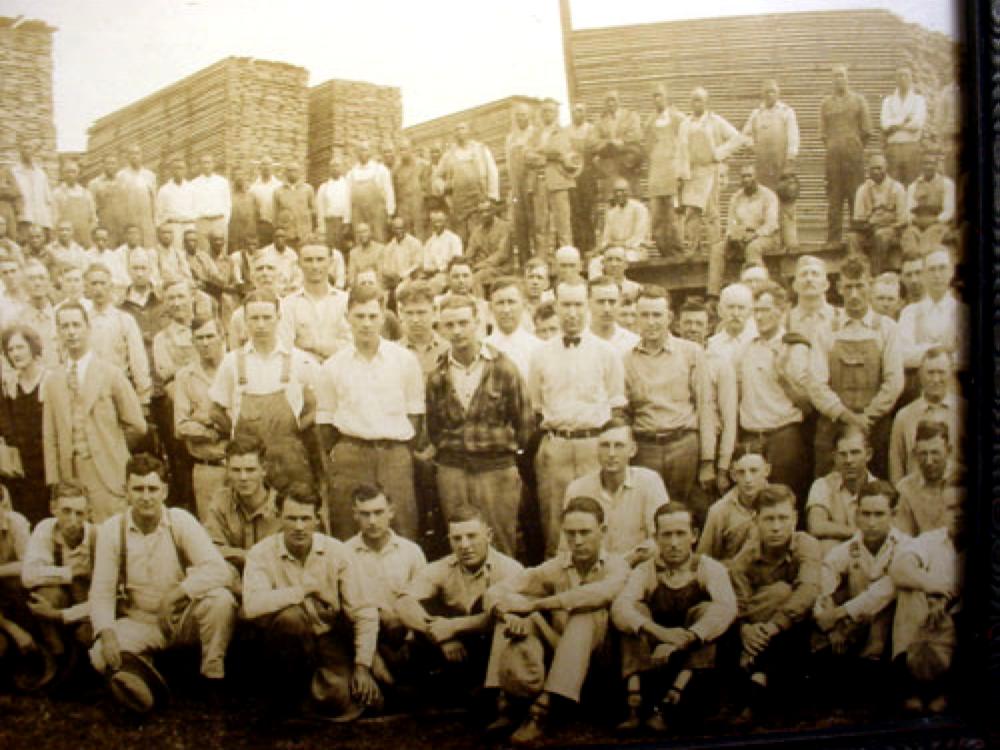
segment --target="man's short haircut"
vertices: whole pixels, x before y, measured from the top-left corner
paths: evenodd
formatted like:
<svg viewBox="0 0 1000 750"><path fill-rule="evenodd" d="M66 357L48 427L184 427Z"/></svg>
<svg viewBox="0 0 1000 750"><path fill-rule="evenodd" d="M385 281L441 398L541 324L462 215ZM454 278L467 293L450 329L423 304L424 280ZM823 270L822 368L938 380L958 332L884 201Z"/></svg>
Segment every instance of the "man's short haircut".
<svg viewBox="0 0 1000 750"><path fill-rule="evenodd" d="M770 463L766 447L766 442L760 439L752 438L748 440L743 440L736 443L731 460L731 466L741 459L746 456L760 456L765 462Z"/></svg>
<svg viewBox="0 0 1000 750"><path fill-rule="evenodd" d="M623 429L623 428L628 430L631 438L632 432L632 427L628 421L620 417L612 417L599 428L599 435L612 430Z"/></svg>
<svg viewBox="0 0 1000 750"><path fill-rule="evenodd" d="M703 313L708 314L708 310L703 301L696 299L688 298L682 304L679 311L679 316L682 316L686 313L691 313L698 314Z"/></svg>
<svg viewBox="0 0 1000 750"><path fill-rule="evenodd" d="M126 463L125 472L126 478L130 476L145 476L151 473L156 473L163 482L167 483L167 467L165 463L157 457L145 452L131 456Z"/></svg>
<svg viewBox="0 0 1000 750"><path fill-rule="evenodd" d="M756 260L749 260L742 265L740 271L740 278L748 271L755 269L760 269L764 270L767 277L771 276L769 270L764 263Z"/></svg>
<svg viewBox="0 0 1000 750"><path fill-rule="evenodd" d="M877 479L875 480L866 482L860 489L858 503L860 505L861 500L866 497L877 496L882 496L888 499L890 510L894 510L898 504L899 494L895 487L890 482L883 480Z"/></svg>
<svg viewBox="0 0 1000 750"><path fill-rule="evenodd" d="M111 272L107 265L101 262L91 262L86 268L84 272L85 279L95 273L103 273L108 276L111 277Z"/></svg>
<svg viewBox="0 0 1000 750"><path fill-rule="evenodd" d="M478 521L484 526L488 526L482 512L477 508L469 504L464 504L455 509L448 515L447 522L449 527L453 524L463 523L471 521Z"/></svg>
<svg viewBox="0 0 1000 750"><path fill-rule="evenodd" d="M873 281L873 288L879 286L889 286L893 288L897 294L900 292L900 277L896 272L890 271L879 274Z"/></svg>
<svg viewBox="0 0 1000 750"><path fill-rule="evenodd" d="M796 508L796 497L791 488L783 484L768 484L758 494L754 502L754 509L758 513L765 509L778 506L787 503L795 510Z"/></svg>
<svg viewBox="0 0 1000 750"><path fill-rule="evenodd" d="M869 279L871 275L871 269L869 261L861 255L852 255L843 262L840 269L841 278L853 280L858 280Z"/></svg>
<svg viewBox="0 0 1000 750"><path fill-rule="evenodd" d="M668 309L670 306L670 297L669 293L663 286L655 284L644 284L640 286L637 299L665 299Z"/></svg>
<svg viewBox="0 0 1000 750"><path fill-rule="evenodd" d="M510 288L515 288L523 298L524 294L522 286L522 282L519 278L511 276L505 276L499 278L493 282L490 291L490 299L499 291Z"/></svg>
<svg viewBox="0 0 1000 750"><path fill-rule="evenodd" d="M926 362L941 357L946 357L951 365L953 362L953 354L947 349L940 346L932 346L923 353L920 360L920 367ZM5 346L3 350L7 350Z"/></svg>
<svg viewBox="0 0 1000 750"><path fill-rule="evenodd" d="M535 257L528 260L524 268L525 276L532 270L536 268L544 268L548 274L550 268L548 262L543 259Z"/></svg>
<svg viewBox="0 0 1000 750"><path fill-rule="evenodd" d="M697 531L701 528L701 520L694 508L681 501L672 500L669 502L665 503L657 508L654 514L654 532L658 532L660 528L660 521L661 517L682 513L686 513L689 517L692 532Z"/></svg>
<svg viewBox="0 0 1000 750"><path fill-rule="evenodd" d="M937 420L926 419L918 422L916 429L915 438L916 442L933 439L937 437L942 437L946 443L950 443L950 431L947 423Z"/></svg>
<svg viewBox="0 0 1000 750"><path fill-rule="evenodd" d="M227 462L233 457L253 454L257 456L262 466L266 455L266 449L264 443L255 435L238 435L226 445L225 455Z"/></svg>
<svg viewBox="0 0 1000 750"><path fill-rule="evenodd" d="M89 495L87 489L82 483L75 480L70 479L58 482L52 490L51 505L56 506L61 498L70 498L83 497L89 503Z"/></svg>
<svg viewBox="0 0 1000 750"><path fill-rule="evenodd" d="M577 496L570 499L565 506L561 514L561 519L565 520L570 513L586 513L595 517L599 525L604 525L605 521L605 515L604 510L600 502L592 497L586 496Z"/></svg>
<svg viewBox="0 0 1000 750"><path fill-rule="evenodd" d="M557 300L560 298L560 289L569 288L581 288L585 290L589 289L586 281L581 280L577 282L561 282L556 285L555 292L555 296Z"/></svg>
<svg viewBox="0 0 1000 750"><path fill-rule="evenodd" d="M535 310L532 317L533 321L536 325L557 316L557 312L553 303L549 302L539 305Z"/></svg>
<svg viewBox="0 0 1000 750"><path fill-rule="evenodd" d="M463 255L461 256L457 256L449 260L447 267L447 273L450 273L455 266L466 266L471 270L473 265L471 259Z"/></svg>
<svg viewBox="0 0 1000 750"><path fill-rule="evenodd" d="M777 307L784 307L788 300L788 295L784 287L776 282L769 280L760 287L753 295L753 299L755 302L768 295L771 296Z"/></svg>
<svg viewBox="0 0 1000 750"><path fill-rule="evenodd" d="M64 301L55 312L55 317L56 323L58 326L60 316L69 311L76 311L80 312L85 324L89 326L89 315L86 309L81 303L73 301Z"/></svg>
<svg viewBox="0 0 1000 750"><path fill-rule="evenodd" d="M365 483L358 484L351 493L351 502L353 506L362 503L384 496L388 504L392 505L392 500L381 485L376 482L371 484Z"/></svg>
<svg viewBox="0 0 1000 750"><path fill-rule="evenodd" d="M203 315L194 316L190 325L190 329L193 334L209 323L215 323L220 337L225 338L225 331L219 318L214 315L207 316Z"/></svg>
<svg viewBox="0 0 1000 750"><path fill-rule="evenodd" d="M349 289L347 308L349 310L356 306L365 304L373 300L378 302L380 309L384 306L383 296L381 290L377 287L361 287L354 285Z"/></svg>
<svg viewBox="0 0 1000 750"><path fill-rule="evenodd" d="M554 255L557 262L564 259L568 259L571 255L574 262L581 262L581 253L577 247L570 245L565 245L557 249Z"/></svg>
<svg viewBox="0 0 1000 750"><path fill-rule="evenodd" d="M839 423L836 428L834 435L834 439L833 443L835 450L842 440L857 436L861 437L866 448L871 448L871 442L867 433L856 425L844 423Z"/></svg>
<svg viewBox="0 0 1000 750"><path fill-rule="evenodd" d="M918 251L912 250L904 252L901 258L901 269L904 264L919 262L922 266L924 263L924 255Z"/></svg>
<svg viewBox="0 0 1000 750"><path fill-rule="evenodd" d="M478 311L476 299L470 295L464 294L449 293L443 298L438 307L439 314L447 310L453 310L467 308L471 310L473 318L478 318Z"/></svg>
<svg viewBox="0 0 1000 750"><path fill-rule="evenodd" d="M276 313L280 312L280 303L278 297L272 292L264 290L254 290L249 293L244 300L243 305L244 310L248 309L249 305L253 303L266 303L274 306Z"/></svg>
<svg viewBox="0 0 1000 750"><path fill-rule="evenodd" d="M321 515L322 500L319 494L311 483L300 481L294 481L287 486L283 491L278 493L276 499L276 508L279 516L283 511L286 501L290 500L299 504L311 506L314 510L317 519Z"/></svg>
<svg viewBox="0 0 1000 750"><path fill-rule="evenodd" d="M396 296L397 307L407 306L413 304L426 304L433 305L434 301L434 293L432 288L428 282L421 280L411 280L404 283L398 288Z"/></svg>
<svg viewBox="0 0 1000 750"><path fill-rule="evenodd" d="M593 289L607 287L614 287L621 295L621 288L618 282L610 276L602 275L589 280L587 283L588 291L588 296L592 296Z"/></svg>
<svg viewBox="0 0 1000 750"><path fill-rule="evenodd" d="M36 330L29 326L23 325L13 325L4 329L0 335L0 346L4 355L7 354L9 345L12 339L16 336L20 336L24 339L28 346L33 358L38 359L43 351L43 342Z"/></svg>
<svg viewBox="0 0 1000 750"><path fill-rule="evenodd" d="M799 256L796 262L794 275L798 275L798 273L806 268L813 267L818 268L823 274L827 274L827 264L821 259L812 255L806 254Z"/></svg>
<svg viewBox="0 0 1000 750"><path fill-rule="evenodd" d="M753 292L750 286L737 282L726 286L721 290L720 297L720 303L727 304L735 297L739 297L743 300L752 303L753 297Z"/></svg>

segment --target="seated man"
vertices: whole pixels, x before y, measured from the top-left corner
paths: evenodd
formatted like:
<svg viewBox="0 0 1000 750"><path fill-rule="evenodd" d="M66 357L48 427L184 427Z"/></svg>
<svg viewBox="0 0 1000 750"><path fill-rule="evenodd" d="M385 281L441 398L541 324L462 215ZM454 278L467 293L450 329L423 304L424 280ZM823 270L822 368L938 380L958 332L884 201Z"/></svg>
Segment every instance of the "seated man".
<svg viewBox="0 0 1000 750"><path fill-rule="evenodd" d="M589 279L594 279L604 275L617 282L621 290L623 298L637 299L642 284L625 278L628 265L625 249L619 246L612 246L605 249L602 254L594 256L588 264L587 275Z"/></svg>
<svg viewBox="0 0 1000 750"><path fill-rule="evenodd" d="M491 544L492 533L478 510L466 504L448 519L448 541L453 553L424 567L405 590L396 603L401 621L417 635L416 648L432 654L425 656L438 670L442 668L459 690L481 687L487 664L492 613L484 605L484 595L489 588L523 571L520 563L496 550Z"/></svg>
<svg viewBox="0 0 1000 750"><path fill-rule="evenodd" d="M128 709L138 712L149 712L163 683L149 657L174 645L201 643L201 675L209 681L221 681L224 676L224 660L235 622L236 604L228 587L230 571L204 529L188 511L163 506L168 493L165 463L145 453L130 458L125 469L128 509L107 519L99 529L90 595L92 627L97 638L89 654L95 670L108 677L113 696Z"/></svg>
<svg viewBox="0 0 1000 750"><path fill-rule="evenodd" d="M485 293L498 276L516 272L516 259L512 251L510 223L498 216L498 205L490 199L484 199L478 206L479 221L471 232L465 253L471 263L476 287Z"/></svg>
<svg viewBox="0 0 1000 750"><path fill-rule="evenodd" d="M858 529L850 538L834 547L825 555L822 565L820 594L813 608L813 615L818 629L813 638L813 651L828 650L839 664L835 672L840 678L838 686L845 689L856 687L856 678L874 676L869 672L858 673L858 661L851 661L852 668L848 669L843 657L862 660L869 665L876 665L884 658L890 641L896 588L889 573L891 567L910 539L891 526L892 514L899 495L887 481L867 481L860 489L856 516ZM833 695L843 694L840 689L831 689Z"/></svg>
<svg viewBox="0 0 1000 750"><path fill-rule="evenodd" d="M534 745L543 737L555 695L577 704L594 655L606 645L610 604L622 589L630 569L626 560L603 549L602 543L607 530L602 504L590 497L572 497L562 512L562 532L566 549L539 566L527 569L487 592L487 610L497 617L485 688L499 688L498 717L487 731L502 732L513 726L511 696L522 696L532 700L525 722L510 736L514 745ZM545 659L547 650L552 660ZM516 659L518 667L510 666Z"/></svg>
<svg viewBox="0 0 1000 750"><path fill-rule="evenodd" d="M0 502L0 656L7 652L11 644L21 656L39 653L38 645L29 631L33 619L27 606L22 580L22 564L30 538L30 524L24 516L11 509L9 493L1 484L2 498Z"/></svg>
<svg viewBox="0 0 1000 750"><path fill-rule="evenodd" d="M943 526L916 536L899 550L889 571L898 592L892 639L893 658L904 670L909 682L910 694L904 705L908 710L921 711L926 708L937 714L947 708L947 699L941 679L952 665L956 642L956 619L961 610L962 569L965 557L964 494L959 488L953 487L942 507Z"/></svg>
<svg viewBox="0 0 1000 750"><path fill-rule="evenodd" d="M938 156L928 152L923 156L921 164L921 173L914 182L908 186L906 194L909 223L902 232L901 242L904 253L925 255L940 244L954 224L956 204L956 190L954 181L940 172Z"/></svg>
<svg viewBox="0 0 1000 750"><path fill-rule="evenodd" d="M855 520L860 491L864 485L876 481L868 467L872 454L868 436L859 428L852 425L842 425L837 431L834 441L834 468L830 473L818 478L812 483L806 504L806 526L809 533L819 541L824 554L842 542L853 537L858 529Z"/></svg>
<svg viewBox="0 0 1000 750"><path fill-rule="evenodd" d="M277 508L277 492L265 482L264 446L255 436L246 435L237 437L227 445L225 453L225 483L217 489L213 496L204 520L205 529L223 557L233 567L234 583L239 584L243 571L247 552L257 543L279 531L281 524Z"/></svg>
<svg viewBox="0 0 1000 750"><path fill-rule="evenodd" d="M740 667L749 677L749 700L743 716L749 718L768 705L775 678L795 676L808 650L808 618L819 592L821 557L819 543L807 533L795 531L797 519L796 499L790 487L772 483L757 495L754 518L756 532L729 566L739 606Z"/></svg>
<svg viewBox="0 0 1000 750"><path fill-rule="evenodd" d="M592 497L602 505L607 529L604 535L604 547L609 553L624 556L632 567L652 557L655 552L653 540L654 517L659 508L669 502L667 491L659 474L651 469L628 465L638 450L630 426L621 418L614 418L599 430L597 451L600 468L571 481L566 490L564 509L575 497Z"/></svg>
<svg viewBox="0 0 1000 750"><path fill-rule="evenodd" d="M645 686L647 700L655 705L646 725L655 731L667 730L666 712L677 712L683 693L696 671L714 668L716 652L715 641L725 633L737 615L737 603L728 572L722 564L706 556L693 553L699 530L693 511L677 501L656 510L655 522L656 557L642 563L631 572L624 588L614 601L611 612L614 624L622 633L622 673L627 681L629 715L618 729L633 730L638 728L643 700L641 689Z"/></svg>
<svg viewBox="0 0 1000 750"><path fill-rule="evenodd" d="M778 249L780 245L779 218L779 202L774 192L766 186L758 184L754 166L748 164L742 168L740 177L742 190L735 192L730 201L726 232L727 248L732 255L742 261L751 262L763 262L764 255Z"/></svg>
<svg viewBox="0 0 1000 750"><path fill-rule="evenodd" d="M379 608L379 651L390 669L405 658L404 647L407 631L401 620L397 607L397 600L427 564L424 553L417 544L395 533L390 526L395 511L391 500L378 485L361 484L353 492L351 498L354 517L360 532L347 540L345 545L357 568L368 599Z"/></svg>
<svg viewBox="0 0 1000 750"><path fill-rule="evenodd" d="M89 502L85 488L77 482L64 482L55 486L51 503L52 517L40 521L32 532L24 557L21 574L22 585L30 593L28 604L37 621L43 647L53 659L53 666L59 660L66 676L76 662L80 647L94 642L90 625L88 596L92 573L97 531L96 527L88 522ZM51 670L48 677L55 676L55 670Z"/></svg>
<svg viewBox="0 0 1000 750"><path fill-rule="evenodd" d="M768 484L770 465L759 442L737 444L730 472L734 485L717 501L710 506L697 547L698 554L705 555L728 564L741 551L748 540L755 535L754 510L758 495Z"/></svg>
<svg viewBox="0 0 1000 750"><path fill-rule="evenodd" d="M604 227L600 242L600 248L602 252L611 246L624 248L627 262L634 262L645 259L644 243L648 240L650 233L649 211L642 202L630 196L630 188L627 180L621 178L614 180L612 197L606 212Z"/></svg>
<svg viewBox="0 0 1000 750"><path fill-rule="evenodd" d="M321 518L320 499L309 485L297 483L277 497L282 531L257 543L247 554L243 583L244 612L260 630L269 660L271 684L283 708L297 705L306 685L303 675L311 674L306 704L344 721L358 717L366 708L381 705L381 691L372 672L378 629L378 611L368 598L359 572L344 544L317 531Z"/></svg>
<svg viewBox="0 0 1000 750"><path fill-rule="evenodd" d="M881 155L874 155L869 162L869 178L858 187L854 201L852 229L848 239L850 251L854 254L865 252L871 260L872 271L876 276L884 270L899 270L901 259L899 240L901 232L907 221L906 194L904 186L886 174L886 159Z"/></svg>

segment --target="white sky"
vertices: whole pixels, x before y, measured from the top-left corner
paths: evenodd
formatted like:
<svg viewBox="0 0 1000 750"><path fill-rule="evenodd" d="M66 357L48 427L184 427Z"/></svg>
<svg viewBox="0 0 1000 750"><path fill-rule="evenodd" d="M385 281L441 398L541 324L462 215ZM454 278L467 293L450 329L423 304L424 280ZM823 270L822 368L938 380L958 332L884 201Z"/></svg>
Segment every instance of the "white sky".
<svg viewBox="0 0 1000 750"><path fill-rule="evenodd" d="M565 102L566 92L557 0L364 0L348 4L345 0L0 0L0 15L38 18L58 28L54 38L56 123L60 150L84 150L88 126L96 119L227 56L248 56L297 64L310 70L310 85L334 78L363 80L402 88L405 126L514 94L552 96ZM959 38L958 0L701 0L695 3L660 0L571 0L574 28L581 28L713 16L866 7L887 7L908 20Z"/></svg>

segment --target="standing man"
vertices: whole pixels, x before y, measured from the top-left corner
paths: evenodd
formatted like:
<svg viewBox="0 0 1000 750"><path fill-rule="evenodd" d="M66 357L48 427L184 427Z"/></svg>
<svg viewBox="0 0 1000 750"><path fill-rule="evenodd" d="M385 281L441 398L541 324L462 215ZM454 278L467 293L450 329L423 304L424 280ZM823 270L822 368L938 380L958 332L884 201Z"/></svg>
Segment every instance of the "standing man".
<svg viewBox="0 0 1000 750"><path fill-rule="evenodd" d="M537 171L529 166L526 162L527 151L536 137L536 127L532 120L532 110L528 104L522 103L514 108L512 128L505 138L505 151L507 168L511 185L510 202L512 209L513 243L518 252L518 256L522 264L532 256L532 208L531 203Z"/></svg>
<svg viewBox="0 0 1000 750"><path fill-rule="evenodd" d="M723 289L719 297L718 310L720 321L717 332L708 338L707 351L726 359L734 369L738 367L747 346L757 336L757 328L753 316L753 289L742 283L730 284Z"/></svg>
<svg viewBox="0 0 1000 750"><path fill-rule="evenodd" d="M72 238L80 247L88 246L92 230L97 226L97 218L93 198L89 191L79 183L80 168L76 161L67 161L63 167L63 182L53 190L53 203L56 226L66 221L70 222L73 229Z"/></svg>
<svg viewBox="0 0 1000 750"><path fill-rule="evenodd" d="M809 255L801 255L797 258L792 286L797 299L795 304L787 313L783 322L787 332L796 333L813 342L818 342L828 349L832 338L833 332L843 324L844 313L842 309L834 307L827 300L826 295L830 285L826 264L822 259Z"/></svg>
<svg viewBox="0 0 1000 750"><path fill-rule="evenodd" d="M399 343L411 351L417 358L424 376L434 370L443 354L447 352L449 345L433 327L435 315L434 292L426 282L418 280L408 282L401 287L396 298L403 336Z"/></svg>
<svg viewBox="0 0 1000 750"><path fill-rule="evenodd" d="M282 184L281 180L273 173L273 164L270 157L264 155L259 162L259 174L249 189L257 203L258 217L257 237L260 245L265 246L271 243L275 224L275 204L274 195L276 191Z"/></svg>
<svg viewBox="0 0 1000 750"><path fill-rule="evenodd" d="M232 212L232 197L228 180L215 172L215 163L213 155L205 154L200 159L200 174L189 182L195 219L195 228L199 235L199 242L203 248L207 248L209 237L214 234L226 237Z"/></svg>
<svg viewBox="0 0 1000 750"><path fill-rule="evenodd" d="M100 525L90 595L92 625L97 638L89 654L95 670L107 677L113 697L133 712L144 713L153 707L157 693L149 674L162 681L151 662L151 655L175 645L198 643L201 647L201 677L217 685L224 678L226 653L235 623L237 606L228 587L230 571L202 526L186 510L164 507L168 492L165 464L146 453L130 458L122 473L126 482L129 506Z"/></svg>
<svg viewBox="0 0 1000 750"><path fill-rule="evenodd" d="M66 355L65 364L51 372L42 385L44 451L47 483L51 484L76 479L86 487L94 520L99 522L122 510L125 505L125 464L129 457L128 442L145 434L147 426L138 397L122 370L91 352L89 319L84 307L74 303L66 303L56 314L60 343Z"/></svg>
<svg viewBox="0 0 1000 750"><path fill-rule="evenodd" d="M912 71L906 67L900 67L896 72L896 90L883 100L881 111L881 128L884 136L889 175L904 185L910 185L919 173L920 145L927 116L926 100L913 89Z"/></svg>
<svg viewBox="0 0 1000 750"><path fill-rule="evenodd" d="M608 277L601 276L588 281L589 293L590 321L589 332L596 337L605 341L611 345L620 357L624 358L639 342L641 337L618 324L618 313L621 302L621 290L617 282Z"/></svg>
<svg viewBox="0 0 1000 750"><path fill-rule="evenodd" d="M637 301L637 317L642 339L624 358L626 392L629 412L638 445L635 463L656 471L662 477L671 498L686 502L696 480L705 487L715 480L715 426L713 418L714 402L705 355L697 344L673 336L670 332L672 317L667 291L657 286L644 285Z"/></svg>
<svg viewBox="0 0 1000 750"><path fill-rule="evenodd" d="M259 211L256 199L249 190L246 174L242 166L236 165L232 170L232 194L231 198L232 210L228 230L229 252L246 251L258 248L257 228L259 221Z"/></svg>
<svg viewBox="0 0 1000 750"><path fill-rule="evenodd" d="M18 219L18 236L23 241L27 234L27 230L34 226L42 228L47 238L54 226L54 212L53 197L47 176L39 160L41 142L37 137L26 136L18 139L19 160L10 168L21 197Z"/></svg>
<svg viewBox="0 0 1000 750"><path fill-rule="evenodd" d="M116 247L122 241L122 213L123 209L121 191L116 179L119 168L119 159L114 153L108 153L102 160L102 172L92 179L87 186L94 200L97 217L98 228L104 228L109 234L109 244Z"/></svg>
<svg viewBox="0 0 1000 750"><path fill-rule="evenodd" d="M566 129L574 154L577 167L574 171L576 186L570 193L571 205L573 241L585 256L590 256L594 248L595 238L594 214L598 187L597 171L594 166L595 126L587 120L587 111L585 103L579 102L573 105L571 112L571 123Z"/></svg>
<svg viewBox="0 0 1000 750"><path fill-rule="evenodd" d="M493 283L490 294L490 309L495 326L485 341L509 357L517 366L522 378L527 382L530 370L530 362L534 352L542 343L525 325L527 318L523 291L519 280L515 277L503 277Z"/></svg>
<svg viewBox="0 0 1000 750"><path fill-rule="evenodd" d="M602 200L609 201L617 181L622 178L626 179L631 194L638 194L639 180L639 169L642 159L642 127L638 113L624 108L621 104L619 92L615 90L606 92L604 100L605 108L594 128L593 151L597 158L597 167L601 174L602 192Z"/></svg>
<svg viewBox="0 0 1000 750"><path fill-rule="evenodd" d="M325 237L326 244L333 249L345 250L343 237L345 228L351 223L351 198L349 182L343 171L343 160L340 154L334 152L329 165L329 179L319 187L316 198L317 222L318 231Z"/></svg>
<svg viewBox="0 0 1000 750"><path fill-rule="evenodd" d="M171 246L178 250L182 248L183 235L187 230L195 227L195 209L191 182L186 180L187 167L182 157L175 157L170 160L170 178L158 189L156 201L156 225L159 231L167 227L172 233Z"/></svg>
<svg viewBox="0 0 1000 750"><path fill-rule="evenodd" d="M884 156L877 154L871 158L869 165L869 178L859 187L854 201L852 229L847 240L851 253L858 253L865 249L870 259L873 273L877 274L890 270L899 270L901 260L900 243L900 234L906 225L908 216L906 191L901 184L886 174L887 164Z"/></svg>
<svg viewBox="0 0 1000 750"><path fill-rule="evenodd" d="M470 504L477 508L494 533L497 549L510 556L516 555L516 526L522 488L516 457L528 444L535 426L534 416L525 384L514 362L490 345L482 342L478 334L477 305L472 296L448 295L441 304L438 315L440 332L450 345L450 352L427 377L426 388L427 435L435 450L438 490L443 512L448 518L461 506Z"/></svg>
<svg viewBox="0 0 1000 750"><path fill-rule="evenodd" d="M414 154L412 143L409 138L404 137L399 140L399 157L392 170L393 184L396 206L395 216L402 218L421 241L427 235L427 216L425 208L426 188L430 180L430 165L426 160Z"/></svg>
<svg viewBox="0 0 1000 750"><path fill-rule="evenodd" d="M726 159L744 145L743 136L725 119L707 109L709 94L703 87L693 89L691 97L692 112L684 122L682 138L687 142L688 163L681 171L689 176L683 182L679 201L684 210L684 240L688 253L697 253L705 239L709 261L708 295L717 295L721 286L725 250L718 242L720 233L719 220L721 209L719 197L722 171ZM708 232L703 232L703 221L708 221Z"/></svg>
<svg viewBox="0 0 1000 750"><path fill-rule="evenodd" d="M526 166L535 172L533 205L534 253L549 256L556 248L573 242L571 223L569 191L574 188L572 150L568 136L558 122L558 103L551 99L543 101L541 109L541 123L530 140L525 155Z"/></svg>
<svg viewBox="0 0 1000 750"><path fill-rule="evenodd" d="M854 197L864 178L864 148L870 138L872 126L868 105L863 95L848 88L848 74L846 66L838 65L833 67L833 93L823 99L820 110L820 137L826 147L826 191L828 203L827 249L839 249L842 243L843 231L843 202L847 201L849 215L853 216Z"/></svg>
<svg viewBox="0 0 1000 750"><path fill-rule="evenodd" d="M903 230L901 242L904 252L925 255L940 244L954 224L956 204L955 182L940 172L938 155L927 153L922 158L920 175L906 189L906 208L909 224Z"/></svg>
<svg viewBox="0 0 1000 750"><path fill-rule="evenodd" d="M559 283L556 303L562 334L544 343L532 356L528 385L530 397L545 433L535 459L541 520L547 557L553 555L558 547L560 515L566 486L576 477L599 468L597 457L597 439L600 429L615 412L621 413L626 404L622 359L612 346L586 330L587 304L587 288L585 284Z"/></svg>
<svg viewBox="0 0 1000 750"><path fill-rule="evenodd" d="M764 264L764 254L776 252L780 247L780 211L777 196L767 187L758 183L754 165L746 165L741 169L740 180L742 189L731 196L726 231L727 249L734 250L741 261L749 263ZM722 283L721 279L716 282L710 281L710 289ZM723 275L724 267L718 271Z"/></svg>
<svg viewBox="0 0 1000 750"><path fill-rule="evenodd" d="M3 231L0 235L0 243L8 246L18 239L17 235L18 219L22 212L23 198L11 167L5 165L0 167L0 223L3 227Z"/></svg>
<svg viewBox="0 0 1000 750"><path fill-rule="evenodd" d="M749 145L754 151L756 177L761 184L773 191L777 190L782 176L788 172L794 172L800 144L800 135L795 111L779 99L780 90L777 81L770 79L763 82L761 91L762 103L752 111L742 130L743 136L749 139Z"/></svg>
<svg viewBox="0 0 1000 750"><path fill-rule="evenodd" d="M470 219L483 198L499 200L499 176L493 156L488 147L481 143L470 139L469 123L461 122L456 125L454 133L454 143L438 164L436 175L443 182L445 194L450 198L452 227L461 239L463 245L467 242L471 231Z"/></svg>
<svg viewBox="0 0 1000 750"><path fill-rule="evenodd" d="M388 167L373 157L370 141L362 139L357 146L357 162L346 175L351 204L350 213L351 222L356 235L361 224L368 224L377 243L383 243L386 238L387 217L394 215L396 206L391 174Z"/></svg>
<svg viewBox="0 0 1000 750"><path fill-rule="evenodd" d="M279 337L285 344L311 354L319 365L341 348L349 344L351 338L346 319L347 293L333 287L329 281L332 249L326 245L317 242L304 245L300 250L298 263L304 280L303 286L281 300L281 319L278 332Z"/></svg>
<svg viewBox="0 0 1000 750"><path fill-rule="evenodd" d="M112 198L119 202L120 222L118 236L121 240L121 232L130 225L138 227L140 232L139 243L143 247L152 247L155 240L154 230L155 222L155 204L157 177L152 171L143 167L141 149L136 143L126 149L126 165L118 171L115 180L117 188Z"/></svg>
<svg viewBox="0 0 1000 750"><path fill-rule="evenodd" d="M644 129L644 142L646 157L649 163L648 188L652 218L652 238L661 255L665 257L679 248L680 243L675 224L675 199L678 194L679 181L688 178L687 142L681 137L687 133L682 128L684 115L669 103L666 86L658 83L653 93L654 113L648 120Z"/></svg>
<svg viewBox="0 0 1000 750"><path fill-rule="evenodd" d="M317 422L321 427L322 449L329 454L333 475L331 504L329 510L331 531L337 538L346 539L356 533L350 495L360 483L379 483L393 499L396 509L396 528L401 535L412 540L418 539L419 522L414 489L412 451L422 435L425 409L423 376L416 356L405 347L380 337L385 315L383 299L379 288L351 288L346 311L354 342L340 349L322 365L318 390Z"/></svg>
<svg viewBox="0 0 1000 750"><path fill-rule="evenodd" d="M919 366L922 355L930 348L938 346L950 352L959 371L965 370L968 365L968 353L969 311L967 305L958 299L951 286L954 275L954 265L949 249L939 246L924 257L923 284L926 295L918 301L908 305L901 311L898 326L898 334L905 367L914 368Z"/></svg>
<svg viewBox="0 0 1000 750"><path fill-rule="evenodd" d="M285 230L288 240L296 247L309 238L315 224L315 199L313 187L303 180L300 165L296 162L290 162L286 168L286 182L274 190L274 203L275 229L281 228Z"/></svg>

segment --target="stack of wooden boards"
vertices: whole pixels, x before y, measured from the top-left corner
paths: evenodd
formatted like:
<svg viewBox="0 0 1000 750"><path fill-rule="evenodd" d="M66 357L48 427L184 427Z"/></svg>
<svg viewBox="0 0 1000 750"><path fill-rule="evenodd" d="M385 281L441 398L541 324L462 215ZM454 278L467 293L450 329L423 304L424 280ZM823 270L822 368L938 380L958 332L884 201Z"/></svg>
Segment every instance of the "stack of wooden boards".
<svg viewBox="0 0 1000 750"><path fill-rule="evenodd" d="M56 159L56 132L54 122L52 36L55 29L40 21L17 18L0 17L0 125L0 164L9 165L18 159L18 136L38 137L42 146L42 161L52 179L57 178Z"/></svg>
<svg viewBox="0 0 1000 750"><path fill-rule="evenodd" d="M826 210L823 143L819 139L819 111L822 100L831 90L831 65L839 63L848 65L851 87L866 97L876 131L869 145L869 153L882 148L878 128L882 99L895 89L894 72L901 65L913 66L917 91L926 96L932 110L937 92L955 77L953 65L959 54L959 46L947 37L912 24L883 9L849 11L809 12L692 20L572 31L570 39L577 86L570 98L587 103L592 120L599 116L606 91L618 89L625 107L639 111L645 119L652 111L652 90L657 83L665 83L673 101L682 111L690 111L690 93L695 86L704 86L710 93L709 107L741 130L752 110L759 105L761 84L767 78L776 78L781 88L781 99L796 110L802 136L798 168L801 185L798 219L802 241L825 240ZM738 168L752 159L752 153L746 148L730 161L731 178L722 200L723 213L727 210L729 196L738 184Z"/></svg>
<svg viewBox="0 0 1000 750"><path fill-rule="evenodd" d="M331 80L313 87L309 90L308 167L308 179L315 185L321 184L329 175L329 163L335 153L345 157L345 168L353 161L356 145L363 139L369 140L375 154L379 154L383 145L394 144L398 138L402 124L402 95L399 88L383 86L370 83L340 80Z"/></svg>
<svg viewBox="0 0 1000 750"><path fill-rule="evenodd" d="M261 157L267 156L280 165L292 162L304 166L308 145L308 72L303 68L287 64L242 57L229 57L96 121L90 128L85 173L87 177L98 174L104 156L119 153L134 142L141 147L146 165L162 176L166 174L170 157L182 156L191 169L196 170L199 157L205 154L214 155L218 171L227 172L239 164L251 169Z"/></svg>
<svg viewBox="0 0 1000 750"><path fill-rule="evenodd" d="M470 127L471 137L485 144L492 152L500 173L500 193L503 198L510 189L506 166L505 145L506 137L512 127L514 109L518 104L525 103L536 109L541 100L525 96L513 96L431 120L406 128L403 133L409 137L417 148L427 148L436 143L445 148L452 141L455 125L466 121Z"/></svg>

